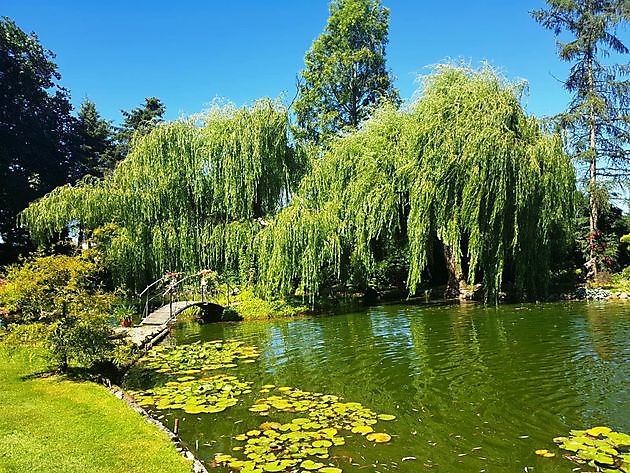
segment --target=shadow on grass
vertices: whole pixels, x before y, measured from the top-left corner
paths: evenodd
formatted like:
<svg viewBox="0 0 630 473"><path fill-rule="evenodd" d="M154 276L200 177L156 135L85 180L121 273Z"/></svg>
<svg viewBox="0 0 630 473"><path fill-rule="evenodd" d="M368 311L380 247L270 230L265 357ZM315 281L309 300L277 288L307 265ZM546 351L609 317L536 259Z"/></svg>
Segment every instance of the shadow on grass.
<svg viewBox="0 0 630 473"><path fill-rule="evenodd" d="M55 377L61 379L77 382L100 382L103 378L107 378L114 384L119 384L122 380L125 374L125 370L122 370L114 364L110 362L99 362L91 367L73 366L64 371L60 370L40 370L28 374L22 375L19 379L26 381L38 379L43 379Z"/></svg>

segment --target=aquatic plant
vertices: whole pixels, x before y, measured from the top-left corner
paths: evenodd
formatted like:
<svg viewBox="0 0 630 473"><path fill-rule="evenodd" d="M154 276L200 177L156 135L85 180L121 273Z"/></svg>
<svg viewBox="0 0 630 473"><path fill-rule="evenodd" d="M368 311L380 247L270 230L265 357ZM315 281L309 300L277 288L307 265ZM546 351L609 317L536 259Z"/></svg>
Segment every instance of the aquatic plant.
<svg viewBox="0 0 630 473"><path fill-rule="evenodd" d="M584 430L571 430L569 437L558 437L553 439L560 449L570 452L563 457L579 464L585 464L601 472L622 472L626 473L630 472L630 435L624 433L612 431L609 427L599 426Z"/></svg>
<svg viewBox="0 0 630 473"><path fill-rule="evenodd" d="M220 374L209 377L199 378L188 376L181 377L174 381L167 382L165 385L141 392L131 392L139 406L152 407L159 410L170 409L181 409L188 414L217 413L237 404L239 395L251 392L249 388L252 383L239 380L236 376Z"/></svg>
<svg viewBox="0 0 630 473"><path fill-rule="evenodd" d="M205 372L215 370L233 368L239 363L252 363L260 356L255 347L245 345L237 340L216 340L207 342L173 346L163 345L154 347L143 357L139 361L139 365L159 373L179 376L176 380L168 381L164 385L141 391L133 391L132 394L139 405L160 410L167 409L182 409L189 414L212 413L220 412L236 404L240 395L250 393L251 382L241 380L235 376L223 374L208 376Z"/></svg>
<svg viewBox="0 0 630 473"><path fill-rule="evenodd" d="M235 446L232 451L243 453L245 459L226 454L217 454L214 461L240 471L254 473L287 471L296 468L306 471L318 471L322 473L339 473L343 471L335 465L322 463L331 459L331 448L345 444L345 439L339 432L343 429L355 434L365 435L366 440L376 443L383 443L391 441L391 436L386 433L375 432L373 427L379 420L386 421L394 420L396 416L385 414L377 414L357 402L344 402L337 396L305 391L295 388L266 385L261 388L261 393L276 392L271 396L259 399L248 410L267 416L274 412L295 413L303 416L294 418L289 422L265 421L257 428L235 436L235 440L245 442L245 446Z"/></svg>
<svg viewBox="0 0 630 473"><path fill-rule="evenodd" d="M249 363L255 361L260 355L255 347L245 345L241 342L236 340L218 340L202 343L198 342L186 345L179 345L173 346L161 345L153 348L138 361L148 368L153 369L160 373L196 374L205 371L236 367L238 362Z"/></svg>

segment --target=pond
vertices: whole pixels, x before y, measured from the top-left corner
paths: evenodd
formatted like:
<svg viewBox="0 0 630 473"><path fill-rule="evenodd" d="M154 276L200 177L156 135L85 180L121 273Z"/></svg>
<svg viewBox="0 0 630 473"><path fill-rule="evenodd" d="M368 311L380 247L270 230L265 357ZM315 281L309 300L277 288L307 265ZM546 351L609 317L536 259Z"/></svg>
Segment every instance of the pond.
<svg viewBox="0 0 630 473"><path fill-rule="evenodd" d="M283 386L338 396L346 402L357 402L377 413L395 415L396 419L374 425L374 430L391 435L389 443L372 443L364 436L344 431L345 445L333 446L326 464L333 464L346 472L374 471L509 472L569 472L577 466L558 455L554 458L541 458L533 452L544 448L559 453L552 440L573 430L602 425L623 432L630 432L630 304L574 302L499 306L486 308L476 305L393 305L373 307L358 313L322 317L262 322L199 325L192 323L179 324L167 343L181 344L222 339L235 339L256 347L261 355L254 362L218 371L252 382L252 392L241 395L237 404L220 413L188 414L178 409L152 412L172 429L175 417L180 419L180 437L203 461L211 462L217 453L238 454L231 449L244 445L233 437L260 426L264 421L290 422L291 416L271 413L267 418L249 410L256 400L272 394L259 393L263 385Z"/></svg>

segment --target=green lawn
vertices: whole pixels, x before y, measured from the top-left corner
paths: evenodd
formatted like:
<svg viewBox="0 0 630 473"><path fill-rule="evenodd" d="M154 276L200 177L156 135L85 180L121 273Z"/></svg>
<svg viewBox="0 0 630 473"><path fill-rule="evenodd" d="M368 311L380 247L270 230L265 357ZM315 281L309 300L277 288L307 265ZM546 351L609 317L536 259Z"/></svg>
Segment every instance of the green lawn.
<svg viewBox="0 0 630 473"><path fill-rule="evenodd" d="M191 464L180 456L166 436L112 395L102 386L88 382L74 382L57 377L28 379L24 376L41 371L46 365L30 351L21 350L10 356L0 346L0 472L82 472L191 473Z"/></svg>

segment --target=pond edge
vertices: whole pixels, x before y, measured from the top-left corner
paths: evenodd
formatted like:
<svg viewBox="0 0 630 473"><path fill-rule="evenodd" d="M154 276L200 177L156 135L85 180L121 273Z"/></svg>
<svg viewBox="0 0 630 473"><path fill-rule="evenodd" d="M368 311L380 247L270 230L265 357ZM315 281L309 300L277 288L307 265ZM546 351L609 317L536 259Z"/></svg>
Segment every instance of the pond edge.
<svg viewBox="0 0 630 473"><path fill-rule="evenodd" d="M108 378L100 377L100 381L107 391L115 397L125 402L127 406L139 414L149 423L155 426L159 430L166 434L169 439L174 445L176 450L186 459L192 462L191 469L192 473L209 473L207 469L203 464L181 440L178 436L161 422L150 415L147 411L137 404L133 398L120 387L112 383Z"/></svg>

